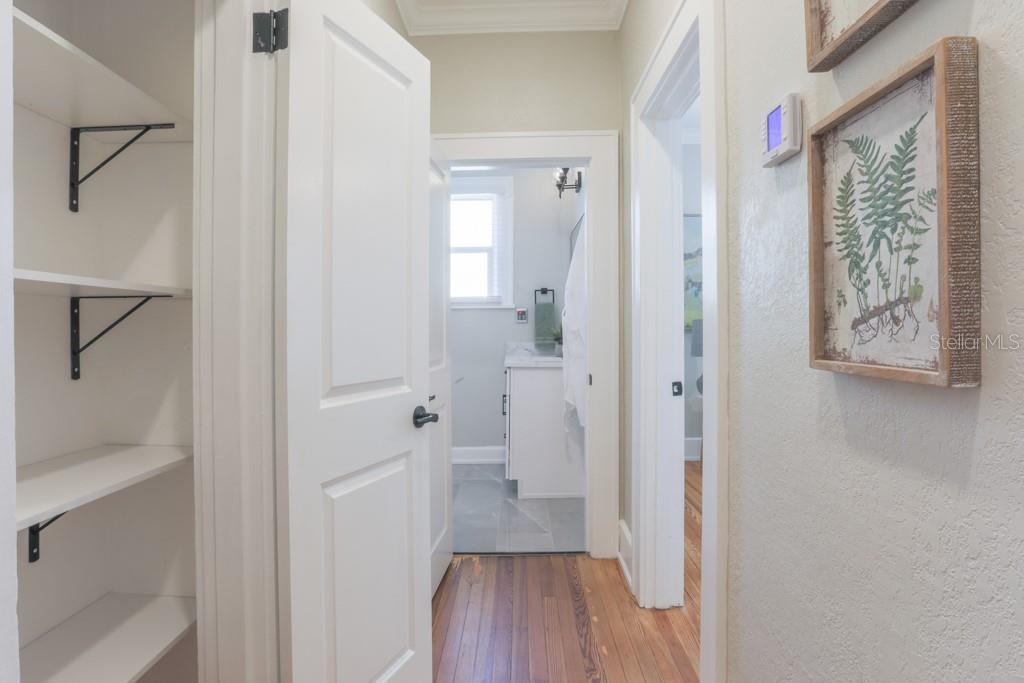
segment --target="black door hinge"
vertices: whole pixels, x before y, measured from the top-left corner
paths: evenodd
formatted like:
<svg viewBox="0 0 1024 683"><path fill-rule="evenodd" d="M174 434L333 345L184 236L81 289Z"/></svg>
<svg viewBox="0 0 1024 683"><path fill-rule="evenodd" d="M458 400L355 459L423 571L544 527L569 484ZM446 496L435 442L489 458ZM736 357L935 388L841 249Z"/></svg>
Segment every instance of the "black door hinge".
<svg viewBox="0 0 1024 683"><path fill-rule="evenodd" d="M684 391L684 387L682 381L673 381L671 387L672 385L672 396L675 397L683 396Z"/></svg>
<svg viewBox="0 0 1024 683"><path fill-rule="evenodd" d="M288 47L288 12L290 11L286 8L278 11L258 12L253 14L253 53L272 53Z"/></svg>

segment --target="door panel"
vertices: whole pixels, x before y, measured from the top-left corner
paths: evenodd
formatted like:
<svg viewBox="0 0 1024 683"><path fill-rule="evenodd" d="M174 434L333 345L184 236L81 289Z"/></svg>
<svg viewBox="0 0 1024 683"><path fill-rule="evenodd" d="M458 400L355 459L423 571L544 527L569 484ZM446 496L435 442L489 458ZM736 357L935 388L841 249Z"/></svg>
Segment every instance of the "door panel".
<svg viewBox="0 0 1024 683"><path fill-rule="evenodd" d="M431 574L432 590L436 591L452 559L453 538L452 525L452 460L451 371L448 342L450 176L447 164L435 150L432 154L430 173L431 214L430 225L430 291L430 329L429 346L431 411L438 413L440 419L430 436L431 486Z"/></svg>
<svg viewBox="0 0 1024 683"><path fill-rule="evenodd" d="M281 491L281 606L283 678L297 683L387 681L417 683L430 678L430 624L429 433L436 425L417 430L411 421L415 406L428 404L428 296L428 184L422 170L429 161L429 66L425 59L358 0L303 0L290 7L290 47L279 54L279 139L281 144L279 318L279 443L282 452Z"/></svg>
<svg viewBox="0 0 1024 683"><path fill-rule="evenodd" d="M414 615L409 607L413 597L410 593L416 570L414 563L414 533L409 453L325 486L325 543L329 549L327 572L327 626L334 636L328 639L328 680L370 681L399 664L413 653ZM356 621L350 617L355 614L373 614L376 618ZM367 515L373 516L374 524L354 524L353 520L363 519ZM380 538L378 530L388 529L389 535ZM359 642L360 648L345 645Z"/></svg>
<svg viewBox="0 0 1024 683"><path fill-rule="evenodd" d="M324 180L328 191L324 236L324 292L328 340L324 350L331 355L323 365L331 369L324 396L341 396L379 390L408 390L409 334L409 242L410 196L401 190L400 169L409 164L410 80L387 63L386 57L369 50L348 33L327 21L324 26L326 50L324 58L324 140L327 153ZM366 135L367 125L386 135Z"/></svg>

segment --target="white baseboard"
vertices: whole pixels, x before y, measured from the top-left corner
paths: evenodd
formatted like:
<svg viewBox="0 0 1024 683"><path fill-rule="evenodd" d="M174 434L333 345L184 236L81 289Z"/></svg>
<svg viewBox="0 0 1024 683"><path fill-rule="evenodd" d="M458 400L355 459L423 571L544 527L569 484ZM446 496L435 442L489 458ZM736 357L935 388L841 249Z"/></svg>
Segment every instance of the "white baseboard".
<svg viewBox="0 0 1024 683"><path fill-rule="evenodd" d="M452 464L505 464L506 458L506 450L504 446L486 446L484 447L454 447L452 450Z"/></svg>
<svg viewBox="0 0 1024 683"><path fill-rule="evenodd" d="M687 461L701 461L702 441L702 437L686 437L684 445L684 459Z"/></svg>
<svg viewBox="0 0 1024 683"><path fill-rule="evenodd" d="M520 499L556 499L585 498L585 494L581 493L524 493L520 491L516 496Z"/></svg>
<svg viewBox="0 0 1024 683"><path fill-rule="evenodd" d="M618 524L619 536L619 546L618 559L622 572L631 591L633 591L633 583L631 575L631 570L633 555L633 544L631 532L625 520L620 519Z"/></svg>

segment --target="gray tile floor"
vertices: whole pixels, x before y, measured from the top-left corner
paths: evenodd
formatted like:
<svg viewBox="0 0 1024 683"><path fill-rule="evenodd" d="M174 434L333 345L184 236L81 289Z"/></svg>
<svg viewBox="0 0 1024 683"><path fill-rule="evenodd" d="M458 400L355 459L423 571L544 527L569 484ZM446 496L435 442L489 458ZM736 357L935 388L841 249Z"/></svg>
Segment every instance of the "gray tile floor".
<svg viewBox="0 0 1024 683"><path fill-rule="evenodd" d="M516 482L504 479L504 465L453 465L453 543L455 553L482 553L577 552L585 550L584 527L584 498L528 499L517 499Z"/></svg>

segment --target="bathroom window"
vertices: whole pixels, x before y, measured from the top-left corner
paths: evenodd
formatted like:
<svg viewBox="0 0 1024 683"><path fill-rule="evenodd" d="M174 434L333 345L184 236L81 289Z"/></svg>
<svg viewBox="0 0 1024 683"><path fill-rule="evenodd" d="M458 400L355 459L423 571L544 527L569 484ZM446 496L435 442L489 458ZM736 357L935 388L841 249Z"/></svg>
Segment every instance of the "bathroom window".
<svg viewBox="0 0 1024 683"><path fill-rule="evenodd" d="M512 306L512 178L473 178L453 179L450 218L450 297L453 306L476 307Z"/></svg>

